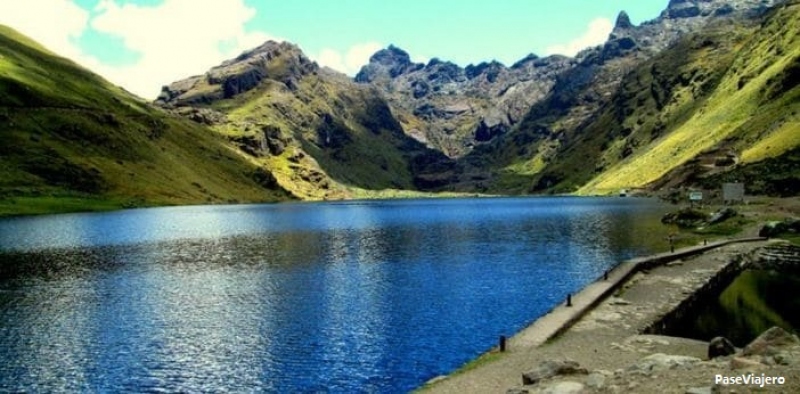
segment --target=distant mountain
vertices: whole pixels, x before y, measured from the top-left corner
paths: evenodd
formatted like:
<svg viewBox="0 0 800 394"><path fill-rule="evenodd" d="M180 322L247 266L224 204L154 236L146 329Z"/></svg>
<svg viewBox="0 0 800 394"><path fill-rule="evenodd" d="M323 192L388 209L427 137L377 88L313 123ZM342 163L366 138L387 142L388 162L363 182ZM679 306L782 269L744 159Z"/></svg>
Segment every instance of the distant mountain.
<svg viewBox="0 0 800 394"><path fill-rule="evenodd" d="M470 151L475 144L488 141L506 132L522 118L532 105L545 98L552 88L558 75L575 65L576 60L561 56L540 58L532 54L509 67L495 61L472 65L462 68L455 64L434 58L425 64L411 62L408 54L400 48L391 46L376 53L355 77L357 83L373 85L382 92L408 134L451 157L461 157Z"/></svg>
<svg viewBox="0 0 800 394"><path fill-rule="evenodd" d="M582 72L573 72L570 76L578 79L575 84L598 82L604 85L618 83L631 64L658 53L683 34L695 31L710 20L731 15L752 15L760 13L773 4L774 0L672 0L661 16L640 26L634 26L625 12L620 13L614 30L605 46L588 50L573 58L554 56L542 58L531 54L509 67L495 61L461 67L453 63L434 58L427 64L413 63L407 53L393 45L374 54L355 78L356 82L373 85L379 88L396 113L408 134L454 158L462 157L475 147L505 133L522 120L531 107L548 97L560 76L566 71L579 68ZM608 72L600 71L603 75L596 81L593 69L586 70L586 65L597 66L614 60L619 59ZM600 86L601 90L612 90L614 86Z"/></svg>
<svg viewBox="0 0 800 394"><path fill-rule="evenodd" d="M660 188L700 184L701 179L787 152L798 145L795 76L797 2L707 0L703 1L673 1L659 17L640 26L633 26L625 13L621 13L607 43L581 52L548 82L546 94L536 97L530 109L507 129L484 142L475 137L474 148L445 171L422 174L418 177L437 190L483 191L497 193L537 193L550 192L613 193L622 188ZM397 86L405 86L402 74L381 85L399 113L412 104L397 102ZM465 121L463 127L477 137L481 124ZM466 100L458 91L447 96L448 101ZM765 26L780 30L781 41L775 42L775 32L765 30ZM421 125L435 132L436 122ZM769 88L780 79L780 89ZM365 74L375 74L370 65ZM741 69L730 69L741 62Z"/></svg>
<svg viewBox="0 0 800 394"><path fill-rule="evenodd" d="M290 198L329 199L408 195L407 190L475 192L506 194L551 193L607 194L630 188L668 190L683 187L718 187L723 181L744 180L750 193L800 195L800 42L800 0L672 0L659 17L635 27L623 11L606 43L571 57L530 55L509 67L495 61L464 67L438 59L416 64L403 49L391 46L376 53L354 79L313 63L294 44L267 42L199 75L166 85L152 106L7 28L0 28L0 129L5 144L0 145L0 214L143 205L241 201L267 201Z"/></svg>
<svg viewBox="0 0 800 394"><path fill-rule="evenodd" d="M289 43L268 42L202 74L165 86L156 104L210 126L236 144L255 161L271 171L283 187L302 198L350 198L356 190L415 189L415 173L433 164L447 160L443 155L408 137L388 106L375 88L355 83L343 74L319 66L307 58L297 46Z"/></svg>
<svg viewBox="0 0 800 394"><path fill-rule="evenodd" d="M169 115L75 64L54 54L28 38L5 26L0 26L0 135L4 141L0 145L0 214L17 214L92 209L107 209L127 206L272 201L289 199L290 195L279 186L272 175L232 148L230 144L196 123Z"/></svg>

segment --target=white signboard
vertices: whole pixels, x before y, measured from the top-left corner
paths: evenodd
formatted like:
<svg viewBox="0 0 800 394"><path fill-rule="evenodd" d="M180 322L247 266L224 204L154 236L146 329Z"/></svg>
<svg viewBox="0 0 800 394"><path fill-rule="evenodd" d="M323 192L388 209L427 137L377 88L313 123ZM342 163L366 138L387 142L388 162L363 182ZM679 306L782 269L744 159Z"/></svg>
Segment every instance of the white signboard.
<svg viewBox="0 0 800 394"><path fill-rule="evenodd" d="M738 201L744 201L745 192L743 183L724 183L723 186L723 200L727 202Z"/></svg>
<svg viewBox="0 0 800 394"><path fill-rule="evenodd" d="M696 192L691 192L689 193L689 197L690 201L701 201L703 198L703 194L702 192L694 191Z"/></svg>

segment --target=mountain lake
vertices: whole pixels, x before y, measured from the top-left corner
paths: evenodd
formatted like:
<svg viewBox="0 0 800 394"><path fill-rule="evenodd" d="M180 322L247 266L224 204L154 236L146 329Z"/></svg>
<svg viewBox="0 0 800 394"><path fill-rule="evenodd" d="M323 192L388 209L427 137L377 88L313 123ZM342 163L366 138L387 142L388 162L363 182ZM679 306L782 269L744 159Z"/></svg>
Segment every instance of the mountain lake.
<svg viewBox="0 0 800 394"><path fill-rule="evenodd" d="M658 220L670 208L654 200L626 198L541 197L537 198L468 198L174 207L1 219L0 229L0 392L358 392L381 393L408 392L437 376L447 374L495 346L500 335L511 336L623 259L665 251L667 229Z"/></svg>

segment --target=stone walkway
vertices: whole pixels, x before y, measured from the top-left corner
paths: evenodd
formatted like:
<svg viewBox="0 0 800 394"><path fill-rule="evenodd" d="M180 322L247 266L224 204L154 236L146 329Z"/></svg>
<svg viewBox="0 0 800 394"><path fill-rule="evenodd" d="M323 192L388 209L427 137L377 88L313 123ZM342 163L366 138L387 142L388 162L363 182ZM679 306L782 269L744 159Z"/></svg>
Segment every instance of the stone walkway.
<svg viewBox="0 0 800 394"><path fill-rule="evenodd" d="M622 348L650 322L673 307L727 264L729 257L720 257L743 252L765 244L761 238L745 238L711 243L623 262L608 274L608 279L601 278L571 297L572 307L567 307L564 302L507 341L507 351L496 358L468 371L440 380L425 388L425 392L442 393L504 393L510 388L520 385L522 373L536 366L539 361L556 358L568 358L578 360L583 366L588 361L594 364L587 367L617 369L625 362L635 361L640 354L636 353L622 357L618 354ZM662 281L640 280L643 275L641 271L665 272L671 278ZM679 346L688 346L695 352L706 347L689 340ZM629 296L623 300L608 296L623 288ZM666 264L688 259L687 267L682 267L684 263ZM628 288L637 282L642 282L640 288ZM609 348L608 344L616 344L616 348ZM652 339L641 340L653 344ZM665 341L655 340L657 344Z"/></svg>
<svg viewBox="0 0 800 394"><path fill-rule="evenodd" d="M677 250L673 253L664 253L625 261L608 274L608 279L601 279L588 285L572 297L572 306L568 307L564 303L558 306L513 337L509 342L509 346L534 347L539 346L548 340L564 332L583 316L614 291L634 274L643 269L649 269L673 261L682 259L730 244L737 243L763 241L763 238L741 238L743 239L725 240Z"/></svg>

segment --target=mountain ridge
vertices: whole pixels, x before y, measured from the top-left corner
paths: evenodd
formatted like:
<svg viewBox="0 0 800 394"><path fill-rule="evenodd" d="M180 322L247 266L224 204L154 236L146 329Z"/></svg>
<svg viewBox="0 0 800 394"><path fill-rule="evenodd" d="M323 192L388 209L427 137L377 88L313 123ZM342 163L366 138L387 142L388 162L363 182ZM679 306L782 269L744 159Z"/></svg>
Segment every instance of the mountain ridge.
<svg viewBox="0 0 800 394"><path fill-rule="evenodd" d="M271 175L251 163L222 140L208 133L205 128L180 118L172 117L67 59L58 56L11 28L0 26L0 131L4 141L0 148L0 214L57 212L67 210L88 210L155 205L277 201L290 198L274 181Z"/></svg>
<svg viewBox="0 0 800 394"><path fill-rule="evenodd" d="M355 77L356 82L372 84L382 90L386 99L397 113L410 135L453 158L459 158L469 153L474 147L508 131L522 120L528 109L548 96L558 76L565 71L580 65L588 57L600 57L600 62L631 55L644 59L662 50L682 34L698 28L712 19L740 15L758 14L779 2L771 0L677 0L669 3L667 8L655 19L634 27L625 11L621 11L607 42L597 47L585 49L572 58L556 55L541 58L534 54L530 54L509 67L495 61L471 64L463 68L453 63L435 58L426 64L411 62L407 53L393 45L377 52Z"/></svg>
<svg viewBox="0 0 800 394"><path fill-rule="evenodd" d="M177 81L164 87L156 103L164 108L210 125L217 132L236 144L276 176L278 183L298 197L308 199L337 199L380 190L416 189L414 173L428 163L441 160L438 153L407 136L387 105L373 86L358 85L344 75L319 66L307 58L297 46L287 43L269 42L213 68L204 74ZM280 149L264 149L270 146Z"/></svg>
<svg viewBox="0 0 800 394"><path fill-rule="evenodd" d="M459 159L457 167L449 172L425 175L436 181L438 189L500 193L541 193L546 192L569 193L577 191L584 184L601 173L618 159L607 160L619 148L626 156L635 151L631 145L616 147L613 140L586 144L576 143L592 136L583 136L584 130L601 117L601 109L611 104L609 100L617 94L624 76L672 46L683 37L702 32L709 23L720 25L745 26L749 23L761 23L763 15L783 2L727 1L675 2L656 19L634 27L625 13L621 13L614 30L604 45L582 51L575 59L575 66L557 75L551 91L541 100L533 104L530 111L509 130L488 141L475 144L475 148ZM687 13L671 12L689 6L694 7L701 3L704 8ZM646 187L644 183L636 181L627 187ZM684 79L676 78L671 81L680 85ZM668 159L664 164L671 169L673 161ZM605 187L603 194L617 192ZM589 150L603 153L588 155ZM593 193L588 189L582 189L581 193ZM618 122L627 123L624 115ZM662 120L659 127L663 128L667 124ZM783 138L781 143L793 146ZM578 152L572 155L564 155L569 151Z"/></svg>
<svg viewBox="0 0 800 394"><path fill-rule="evenodd" d="M787 195L798 194L798 144L799 62L800 0L672 0L659 17L634 26L625 12L620 12L608 40L573 57L529 55L509 66L493 60L463 67L439 58L416 64L404 50L392 45L375 53L354 79L314 63L295 44L269 41L205 72L165 85L152 106L8 28L0 28L0 128L7 143L0 150L0 213L18 211L20 205L37 205L32 211L52 211L58 203L103 207L303 199L313 200L412 195L410 191L506 194L556 193L613 194L622 189L664 190L683 187L718 187L722 181L747 180L748 191Z"/></svg>

